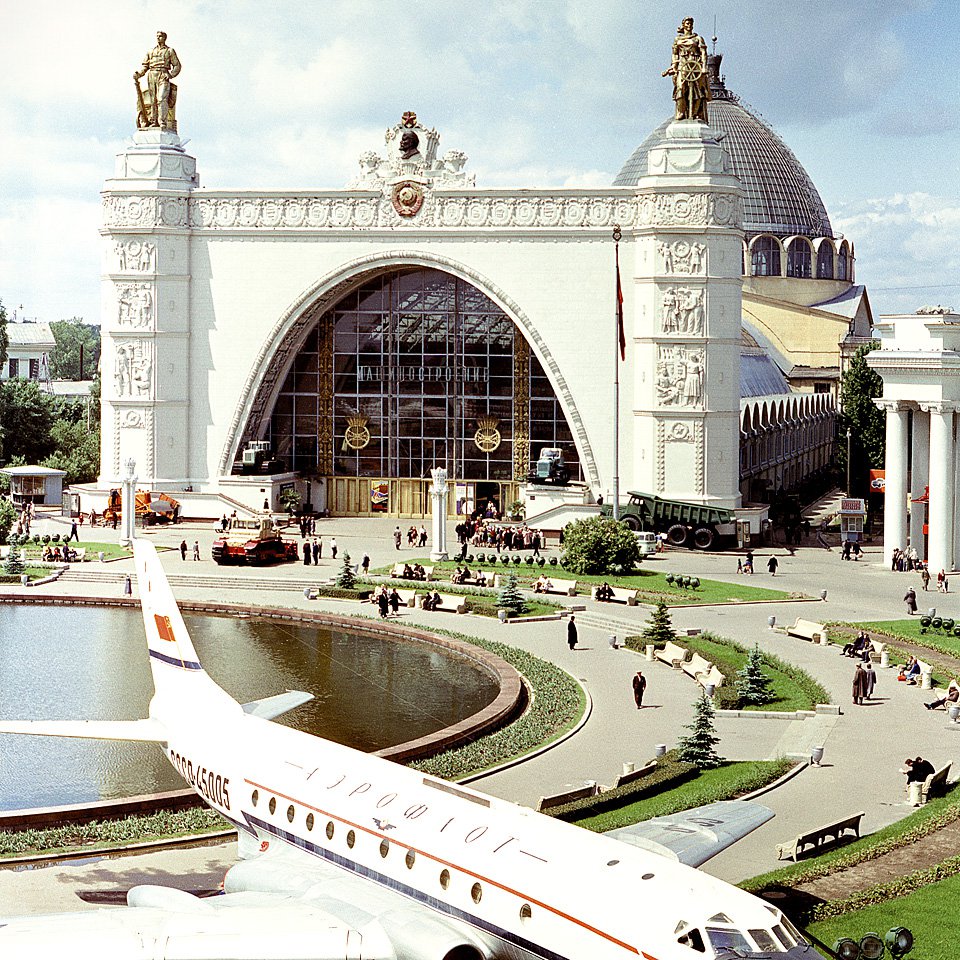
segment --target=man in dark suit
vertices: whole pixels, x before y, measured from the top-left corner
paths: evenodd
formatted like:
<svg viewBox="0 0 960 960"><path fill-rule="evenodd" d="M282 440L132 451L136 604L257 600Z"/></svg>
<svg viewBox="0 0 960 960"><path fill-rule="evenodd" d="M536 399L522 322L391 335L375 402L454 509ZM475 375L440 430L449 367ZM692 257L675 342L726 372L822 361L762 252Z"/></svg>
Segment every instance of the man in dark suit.
<svg viewBox="0 0 960 960"><path fill-rule="evenodd" d="M571 615L567 624L567 640L570 650L574 650L578 641L578 634L574 615Z"/></svg>

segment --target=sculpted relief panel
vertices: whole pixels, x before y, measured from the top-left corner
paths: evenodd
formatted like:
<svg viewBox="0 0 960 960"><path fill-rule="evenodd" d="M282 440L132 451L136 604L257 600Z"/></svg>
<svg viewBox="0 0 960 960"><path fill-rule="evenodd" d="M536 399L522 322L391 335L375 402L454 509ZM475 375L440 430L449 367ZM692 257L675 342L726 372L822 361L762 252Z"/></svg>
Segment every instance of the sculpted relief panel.
<svg viewBox="0 0 960 960"><path fill-rule="evenodd" d="M671 347L661 345L658 349L658 358L656 372L656 382L657 402L663 406L680 406L702 408L704 400L704 354L701 348L682 346Z"/></svg>
<svg viewBox="0 0 960 960"><path fill-rule="evenodd" d="M144 340L116 341L114 372L115 396L119 398L145 398L150 396L152 391L152 342Z"/></svg>
<svg viewBox="0 0 960 960"><path fill-rule="evenodd" d="M705 262L706 248L704 244L683 239L679 239L672 242L661 241L657 244L660 266L664 273L694 275L703 275L705 271Z"/></svg>
<svg viewBox="0 0 960 960"><path fill-rule="evenodd" d="M156 244L146 240L131 239L117 242L114 247L116 253L118 272L138 272L142 273L154 271L156 262Z"/></svg>
<svg viewBox="0 0 960 960"><path fill-rule="evenodd" d="M117 322L119 326L140 329L149 329L153 327L154 311L154 293L151 285L147 283L129 283L118 285L117 290L118 313Z"/></svg>
<svg viewBox="0 0 960 960"><path fill-rule="evenodd" d="M662 292L661 311L661 329L663 333L702 336L704 328L704 290L684 287L669 287Z"/></svg>

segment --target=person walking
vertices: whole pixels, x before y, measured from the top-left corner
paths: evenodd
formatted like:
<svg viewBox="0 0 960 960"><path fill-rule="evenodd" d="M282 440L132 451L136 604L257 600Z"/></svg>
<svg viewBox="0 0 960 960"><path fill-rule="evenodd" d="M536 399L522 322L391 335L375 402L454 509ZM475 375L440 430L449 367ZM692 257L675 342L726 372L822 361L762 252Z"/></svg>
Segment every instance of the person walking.
<svg viewBox="0 0 960 960"><path fill-rule="evenodd" d="M309 566L311 562L311 545L309 541L305 540L302 545L303 562L305 566Z"/></svg>
<svg viewBox="0 0 960 960"><path fill-rule="evenodd" d="M744 573L746 574L753 575L754 571L754 556L752 551L747 551L744 566Z"/></svg>
<svg viewBox="0 0 960 960"><path fill-rule="evenodd" d="M368 553L364 553L361 563L361 570L363 575L366 576L369 570L370 560Z"/></svg>
<svg viewBox="0 0 960 960"><path fill-rule="evenodd" d="M200 561L200 549L198 540L195 540L193 546L193 561Z"/></svg>
<svg viewBox="0 0 960 960"><path fill-rule="evenodd" d="M332 536L330 543L331 558L336 560L338 552L338 546L336 538Z"/></svg>
<svg viewBox="0 0 960 960"><path fill-rule="evenodd" d="M395 545L395 549L399 551L401 547L402 533L399 526L396 526L393 535Z"/></svg>
<svg viewBox="0 0 960 960"><path fill-rule="evenodd" d="M577 627L575 623L575 616L571 615L567 624L567 640L569 648L571 651L575 649L578 641L578 634Z"/></svg>
<svg viewBox="0 0 960 960"><path fill-rule="evenodd" d="M398 616L401 599L400 596L395 587L394 588L389 595L388 599L390 610L394 616Z"/></svg>
<svg viewBox="0 0 960 960"><path fill-rule="evenodd" d="M377 599L379 610L379 614L382 619L387 619L389 608L389 600L385 586L383 586L378 594Z"/></svg>
<svg viewBox="0 0 960 960"><path fill-rule="evenodd" d="M71 530L66 542L70 542L71 539L75 539L79 543L78 526L76 520L72 521Z"/></svg>
<svg viewBox="0 0 960 960"><path fill-rule="evenodd" d="M776 556L771 556L768 561L767 566L771 576L775 576L778 566L778 561Z"/></svg>
<svg viewBox="0 0 960 960"><path fill-rule="evenodd" d="M903 599L906 604L908 614L912 616L917 610L917 600L914 588L911 585L906 592Z"/></svg>
<svg viewBox="0 0 960 960"><path fill-rule="evenodd" d="M642 702L647 682L641 671L637 671L632 681L633 693L637 709L642 709Z"/></svg>
<svg viewBox="0 0 960 960"><path fill-rule="evenodd" d="M929 585L931 578L930 572L926 565L924 565L921 572L922 588L924 592L928 591Z"/></svg>
<svg viewBox="0 0 960 960"><path fill-rule="evenodd" d="M188 545L185 539L183 539L179 547L182 561L186 560L188 549Z"/></svg>
<svg viewBox="0 0 960 960"><path fill-rule="evenodd" d="M866 659L863 666L865 677L865 681L864 698L868 700L873 699L873 692L876 685L877 675L873 668L871 660Z"/></svg>
<svg viewBox="0 0 960 960"><path fill-rule="evenodd" d="M316 537L312 541L311 546L311 550L313 562L314 565L318 565L320 557L320 545Z"/></svg>
<svg viewBox="0 0 960 960"><path fill-rule="evenodd" d="M865 694L867 683L867 679L862 664L858 663L855 669L852 686L852 700L855 705L862 705Z"/></svg>

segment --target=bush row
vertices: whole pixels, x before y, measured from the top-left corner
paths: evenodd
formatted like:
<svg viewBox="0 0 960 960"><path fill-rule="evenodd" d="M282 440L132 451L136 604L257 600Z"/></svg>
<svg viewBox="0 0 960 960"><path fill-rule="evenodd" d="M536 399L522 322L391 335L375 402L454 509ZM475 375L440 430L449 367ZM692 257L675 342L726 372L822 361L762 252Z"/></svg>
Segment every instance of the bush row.
<svg viewBox="0 0 960 960"><path fill-rule="evenodd" d="M586 815L599 814L677 786L696 778L700 772L694 764L678 761L676 750L671 750L657 761L657 767L648 775L624 786L608 790L596 796L570 802L544 811L547 815L566 821L579 819Z"/></svg>
<svg viewBox="0 0 960 960"><path fill-rule="evenodd" d="M485 649L503 658L521 674L526 682L531 702L523 715L506 727L483 736L472 742L429 758L412 762L411 767L425 773L450 780L459 779L471 773L491 767L528 752L553 739L575 722L583 712L584 700L581 688L571 676L557 667L523 651L498 643L447 631L435 631Z"/></svg>
<svg viewBox="0 0 960 960"><path fill-rule="evenodd" d="M907 895L925 886L960 874L960 856L955 856L928 868L887 881L857 892L846 898L826 901L800 909L800 915L794 919L806 924L832 918L873 905L885 903L892 899Z"/></svg>
<svg viewBox="0 0 960 960"><path fill-rule="evenodd" d="M343 588L335 586L318 586L316 589L317 596L334 599L357 600L363 601L367 600L371 597L374 591L372 587L359 585L353 588Z"/></svg>
<svg viewBox="0 0 960 960"><path fill-rule="evenodd" d="M196 808L182 811L162 811L152 814L135 815L121 819L97 821L85 824L73 824L16 831L0 831L0 856L13 856L94 844L123 844L184 834L205 833L232 828L230 824L217 813L207 808Z"/></svg>

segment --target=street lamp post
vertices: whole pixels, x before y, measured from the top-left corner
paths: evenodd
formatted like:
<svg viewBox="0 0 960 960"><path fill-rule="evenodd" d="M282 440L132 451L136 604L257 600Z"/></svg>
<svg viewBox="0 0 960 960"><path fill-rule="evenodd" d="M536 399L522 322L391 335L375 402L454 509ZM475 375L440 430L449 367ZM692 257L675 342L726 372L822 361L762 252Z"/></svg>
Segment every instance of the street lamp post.
<svg viewBox="0 0 960 960"><path fill-rule="evenodd" d="M851 494L851 440L852 432L849 426L846 431L847 449L847 462L846 466L847 478L846 487L848 498Z"/></svg>

